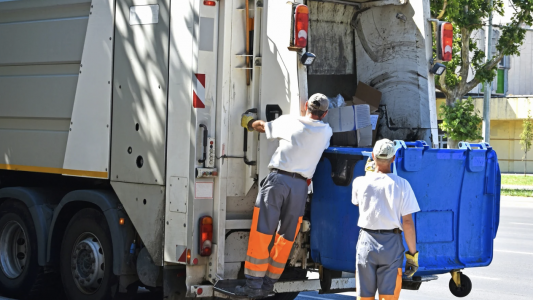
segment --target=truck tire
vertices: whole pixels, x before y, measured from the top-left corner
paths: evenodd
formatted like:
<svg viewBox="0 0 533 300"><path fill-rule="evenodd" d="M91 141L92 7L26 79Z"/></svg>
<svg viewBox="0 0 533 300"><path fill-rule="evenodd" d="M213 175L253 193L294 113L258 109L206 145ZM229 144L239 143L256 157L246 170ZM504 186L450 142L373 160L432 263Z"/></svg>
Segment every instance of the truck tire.
<svg viewBox="0 0 533 300"><path fill-rule="evenodd" d="M58 276L54 273L44 273L44 268L38 265L38 249L36 232L31 214L23 203L13 200L6 200L0 206L0 291L2 291L2 296L18 299L33 299L38 298L43 299L43 295L49 295L54 298L53 291L57 291Z"/></svg>
<svg viewBox="0 0 533 300"><path fill-rule="evenodd" d="M60 271L65 292L68 299L73 300L106 300L111 299L114 294L112 291L118 287L118 277L113 274L113 251L110 231L105 216L98 210L88 208L80 211L73 216L66 229L61 246Z"/></svg>

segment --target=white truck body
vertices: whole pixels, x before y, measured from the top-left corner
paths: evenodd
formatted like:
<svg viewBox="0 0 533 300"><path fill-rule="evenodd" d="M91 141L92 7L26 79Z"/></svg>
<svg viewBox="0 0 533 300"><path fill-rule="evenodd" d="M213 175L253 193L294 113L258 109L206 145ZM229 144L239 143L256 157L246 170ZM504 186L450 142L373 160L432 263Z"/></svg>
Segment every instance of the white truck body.
<svg viewBox="0 0 533 300"><path fill-rule="evenodd" d="M133 230L121 238L121 253L114 253L114 274L121 277L122 289L139 278L154 285L160 270L186 269L186 297L212 297L215 292L206 282L241 278L258 181L266 176L268 163L278 143L256 133L249 133L245 157L256 165L245 164L243 157L243 129L240 125L241 113L256 107L260 118L266 120L266 105L278 105L283 114L301 115L308 95L319 91L333 97L341 91L353 94L358 79L383 92L382 104L386 104L393 130L381 125L381 135L390 139L423 140L437 144L434 79L429 72L432 50L432 33L429 19L429 2L420 0L346 1L300 1L262 0L249 2L249 14L253 21L251 51L246 53L246 4L244 0L219 0L211 7L206 1L134 0L23 0L0 3L0 170L0 178L13 178L0 182L0 202L15 197L6 195L10 188L44 186L48 176L70 192L82 189L104 189L114 193L119 202L113 207ZM39 266L54 266L55 233L67 229L55 224L69 202L62 196L27 205L30 212L34 206L47 212L39 242ZM294 6L298 1L310 7L309 50L318 56L316 64L309 68L301 64L298 53L289 50ZM134 268L124 263L132 243L147 250L156 267L150 276L137 274L141 262ZM213 217L213 253L206 258L198 254L198 220L204 216ZM320 289L317 279L276 284L277 293ZM292 257L289 267L317 269L303 252ZM354 278L334 280L332 289L354 288ZM204 129L208 134L206 165L202 164ZM165 294L178 285L164 275ZM38 174L36 181L26 180L31 174ZM218 173L198 177L203 171ZM106 208L89 199L105 213ZM40 217L32 214L36 225Z"/></svg>

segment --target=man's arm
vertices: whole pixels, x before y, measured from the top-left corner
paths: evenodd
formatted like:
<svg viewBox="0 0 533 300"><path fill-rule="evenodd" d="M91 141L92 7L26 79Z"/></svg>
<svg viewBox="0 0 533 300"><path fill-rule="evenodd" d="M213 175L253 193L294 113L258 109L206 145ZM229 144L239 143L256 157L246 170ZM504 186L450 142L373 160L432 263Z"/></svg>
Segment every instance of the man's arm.
<svg viewBox="0 0 533 300"><path fill-rule="evenodd" d="M417 252L416 247L416 233L414 223L412 218L412 214L409 214L402 217L403 221L404 236L409 249L409 252L413 255Z"/></svg>
<svg viewBox="0 0 533 300"><path fill-rule="evenodd" d="M262 120L250 120L248 124L248 127L258 132L263 133L265 132L265 126L266 122Z"/></svg>

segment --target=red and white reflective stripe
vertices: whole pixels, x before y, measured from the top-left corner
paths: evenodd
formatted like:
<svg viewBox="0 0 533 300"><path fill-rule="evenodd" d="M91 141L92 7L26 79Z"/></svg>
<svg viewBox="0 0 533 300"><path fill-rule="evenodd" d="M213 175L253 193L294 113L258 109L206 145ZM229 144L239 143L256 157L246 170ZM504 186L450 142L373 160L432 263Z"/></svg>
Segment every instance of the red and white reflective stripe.
<svg viewBox="0 0 533 300"><path fill-rule="evenodd" d="M193 95L193 107L196 108L205 108L205 74L195 74L196 82L194 86Z"/></svg>
<svg viewBox="0 0 533 300"><path fill-rule="evenodd" d="M185 248L183 252L180 257L179 256L178 262L182 262L186 263L187 261L187 248Z"/></svg>

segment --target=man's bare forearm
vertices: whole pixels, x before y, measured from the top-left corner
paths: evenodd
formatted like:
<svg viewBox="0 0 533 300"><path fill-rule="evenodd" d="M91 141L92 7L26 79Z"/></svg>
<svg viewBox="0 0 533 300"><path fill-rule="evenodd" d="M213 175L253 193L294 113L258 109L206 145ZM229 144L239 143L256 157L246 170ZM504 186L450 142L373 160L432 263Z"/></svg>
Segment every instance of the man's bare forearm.
<svg viewBox="0 0 533 300"><path fill-rule="evenodd" d="M248 124L249 128L251 128L256 131L262 133L266 132L265 131L265 126L266 122L261 120L251 120Z"/></svg>
<svg viewBox="0 0 533 300"><path fill-rule="evenodd" d="M404 235L406 243L409 249L409 252L414 255L416 252L416 233L414 223L412 219L412 215L410 214L403 217L403 223Z"/></svg>

